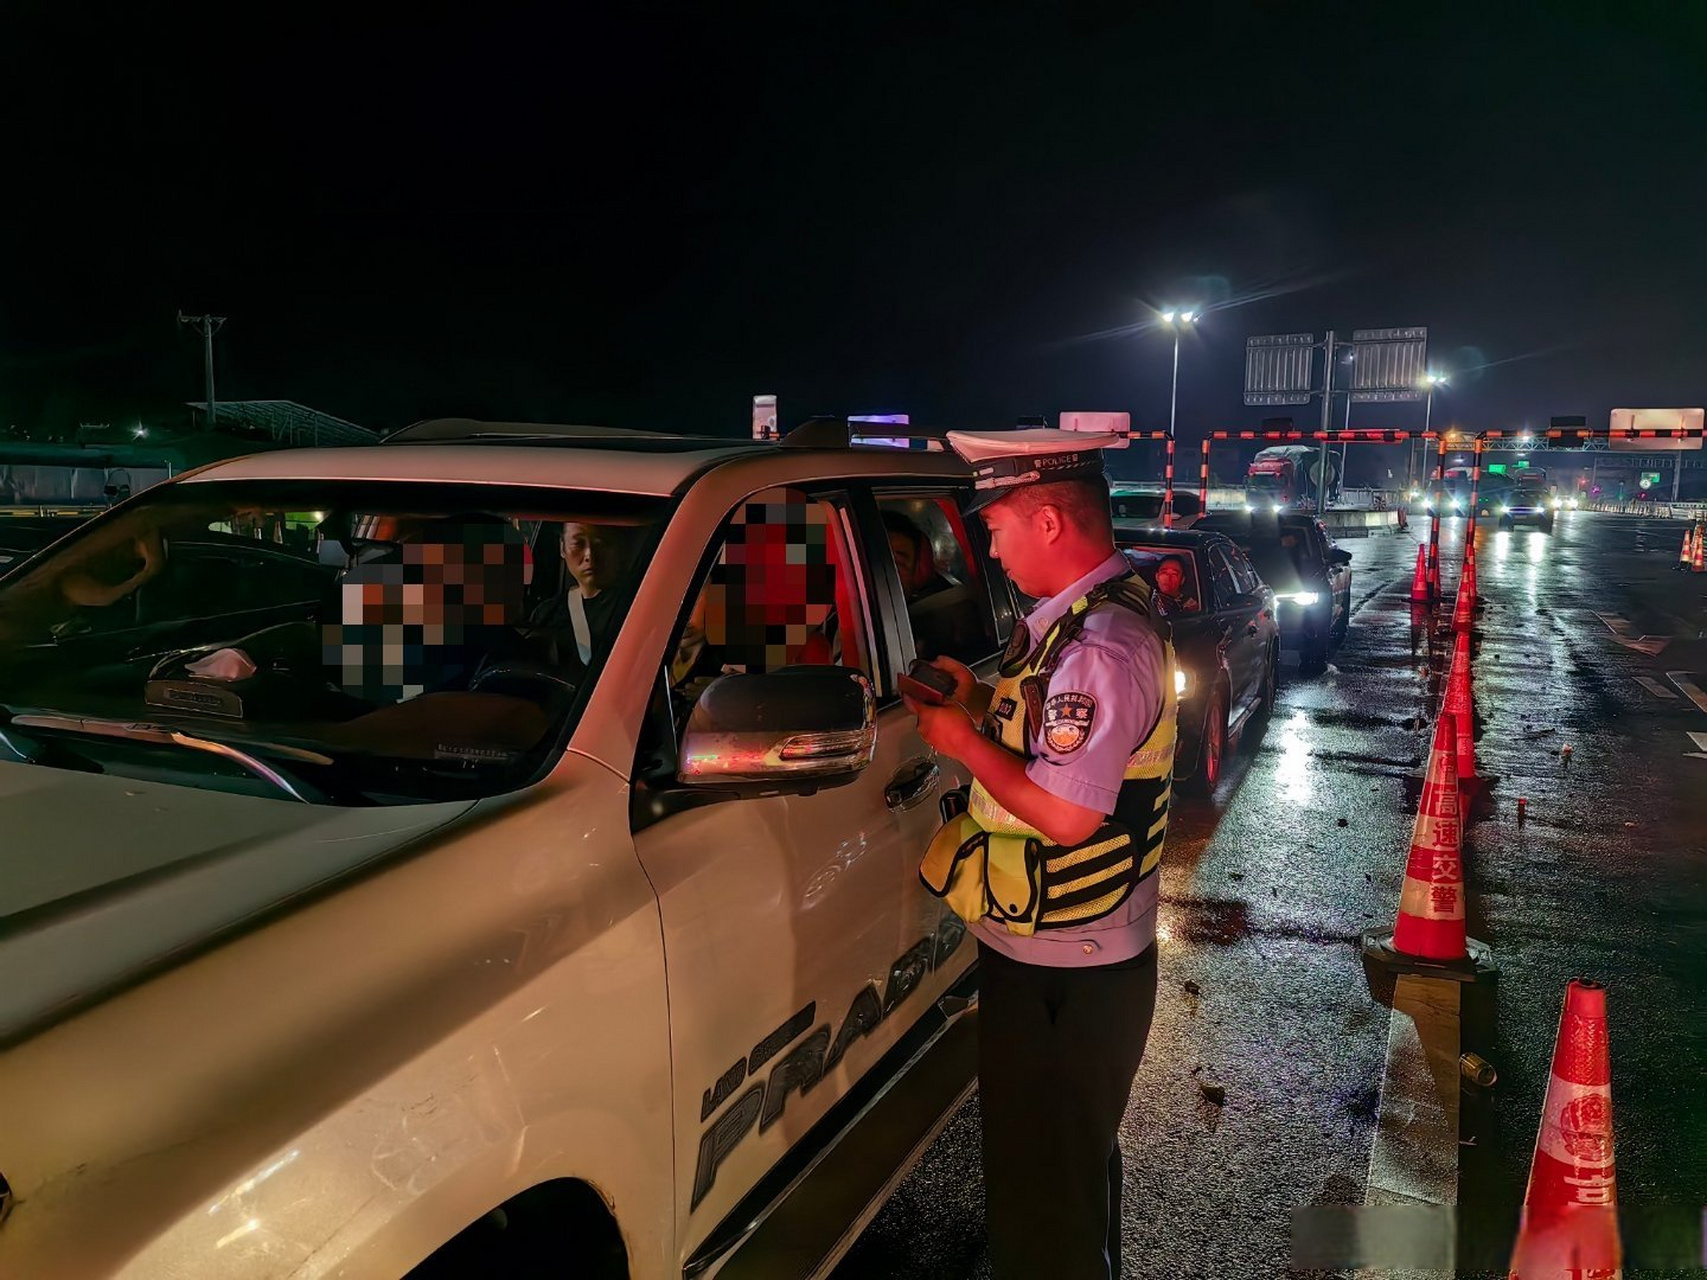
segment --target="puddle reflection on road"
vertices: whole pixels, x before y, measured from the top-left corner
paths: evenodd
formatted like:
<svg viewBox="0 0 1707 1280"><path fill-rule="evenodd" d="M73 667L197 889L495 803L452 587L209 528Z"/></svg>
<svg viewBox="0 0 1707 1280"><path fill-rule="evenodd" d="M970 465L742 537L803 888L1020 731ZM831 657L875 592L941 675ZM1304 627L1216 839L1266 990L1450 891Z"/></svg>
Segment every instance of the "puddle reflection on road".
<svg viewBox="0 0 1707 1280"><path fill-rule="evenodd" d="M1280 728L1275 745L1280 757L1275 773L1276 792L1281 799L1301 808L1308 805L1314 793L1314 773L1310 763L1312 727L1304 711L1296 710Z"/></svg>

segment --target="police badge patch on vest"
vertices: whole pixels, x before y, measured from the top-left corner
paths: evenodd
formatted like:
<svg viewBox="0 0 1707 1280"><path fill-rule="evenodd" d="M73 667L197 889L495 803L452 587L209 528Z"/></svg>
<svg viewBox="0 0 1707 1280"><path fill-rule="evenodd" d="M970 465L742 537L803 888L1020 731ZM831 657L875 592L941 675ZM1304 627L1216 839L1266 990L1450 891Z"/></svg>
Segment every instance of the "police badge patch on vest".
<svg viewBox="0 0 1707 1280"><path fill-rule="evenodd" d="M1044 704L1042 718L1042 737L1049 750L1059 755L1071 754L1083 747L1089 738L1096 710L1096 700L1090 695L1080 692L1067 692L1051 695Z"/></svg>

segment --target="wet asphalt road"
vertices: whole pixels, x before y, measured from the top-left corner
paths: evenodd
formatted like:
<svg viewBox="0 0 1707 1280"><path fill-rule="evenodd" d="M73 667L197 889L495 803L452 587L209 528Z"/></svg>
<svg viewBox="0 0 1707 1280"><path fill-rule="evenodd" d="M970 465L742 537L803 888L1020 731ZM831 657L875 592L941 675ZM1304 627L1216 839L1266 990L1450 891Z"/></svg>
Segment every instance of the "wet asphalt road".
<svg viewBox="0 0 1707 1280"><path fill-rule="evenodd" d="M1478 572L1485 608L1476 674L1478 771L1498 779L1467 837L1471 935L1494 947L1499 982L1466 1012L1465 1044L1496 1064L1500 1081L1487 1099L1466 1101L1460 1147L1460 1274L1503 1273L1523 1194L1566 979L1588 975L1608 984L1619 1195L1628 1259L1699 1257L1701 1208L1707 1201L1707 757L1707 736L1707 715L1667 673L1707 688L1707 578L1674 572L1681 523L1564 512L1553 535L1480 529ZM1324 676L1301 677L1288 654L1278 714L1261 741L1249 743L1212 802L1178 806L1162 867L1162 984L1156 1018L1125 1120L1125 1276L1268 1277L1288 1273L1290 1209L1301 1204L1363 1202L1390 1014L1370 997L1357 954L1360 931L1392 926L1434 704L1418 669L1406 592L1422 525L1392 536L1355 541L1351 632ZM837 1270L836 1278L986 1276L976 1101L961 1110ZM1443 526L1444 564L1455 565L1461 521ZM1200 1080L1225 1086L1224 1106L1203 1100ZM1528 822L1515 823L1517 796L1528 798Z"/></svg>

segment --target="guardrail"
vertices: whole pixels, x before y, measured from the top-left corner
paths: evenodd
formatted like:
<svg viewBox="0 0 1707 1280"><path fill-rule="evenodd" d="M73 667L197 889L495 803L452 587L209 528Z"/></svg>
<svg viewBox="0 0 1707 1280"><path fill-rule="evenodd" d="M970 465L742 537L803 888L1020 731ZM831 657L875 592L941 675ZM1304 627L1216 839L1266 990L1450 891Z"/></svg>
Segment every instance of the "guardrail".
<svg viewBox="0 0 1707 1280"><path fill-rule="evenodd" d="M1666 519L1692 520L1707 520L1707 504L1688 503L1637 502L1633 501L1615 502L1593 501L1586 504L1581 508L1610 514L1643 515Z"/></svg>

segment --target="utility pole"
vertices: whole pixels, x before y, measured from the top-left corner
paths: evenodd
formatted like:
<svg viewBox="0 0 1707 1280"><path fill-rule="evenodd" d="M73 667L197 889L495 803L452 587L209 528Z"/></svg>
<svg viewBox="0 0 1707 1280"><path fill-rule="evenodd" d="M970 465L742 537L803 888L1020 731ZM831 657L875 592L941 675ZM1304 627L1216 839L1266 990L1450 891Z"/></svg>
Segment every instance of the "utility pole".
<svg viewBox="0 0 1707 1280"><path fill-rule="evenodd" d="M190 325L204 340L204 358L205 390L208 428L212 428L216 421L216 410L213 353L213 336L226 321L226 317L208 315L196 316L186 316L180 311L177 316L178 323Z"/></svg>
<svg viewBox="0 0 1707 1280"><path fill-rule="evenodd" d="M1329 452L1328 433L1330 429L1334 363L1336 351L1334 330L1327 330L1324 352L1324 384L1322 396L1321 430L1323 434L1319 467L1317 509L1318 514L1327 511Z"/></svg>

